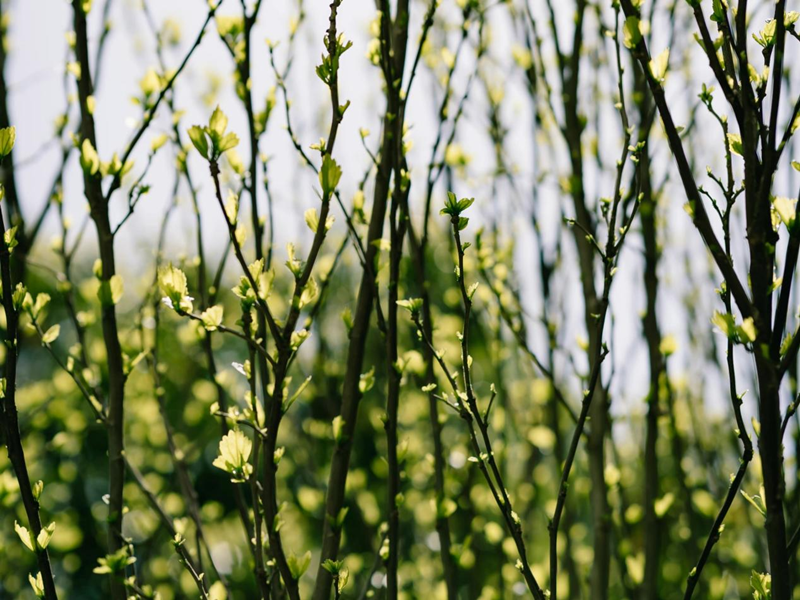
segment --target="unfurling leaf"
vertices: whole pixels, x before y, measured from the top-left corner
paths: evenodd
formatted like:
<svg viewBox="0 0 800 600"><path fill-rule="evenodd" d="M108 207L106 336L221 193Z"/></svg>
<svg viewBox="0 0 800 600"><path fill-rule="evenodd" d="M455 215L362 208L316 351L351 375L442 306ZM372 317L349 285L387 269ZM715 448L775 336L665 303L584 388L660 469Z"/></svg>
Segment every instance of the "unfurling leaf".
<svg viewBox="0 0 800 600"><path fill-rule="evenodd" d="M28 575L28 579L31 586L37 598L44 598L45 596L44 585L42 575L40 571L35 578L30 574Z"/></svg>
<svg viewBox="0 0 800 600"><path fill-rule="evenodd" d="M231 430L222 438L219 444L219 456L213 461L212 465L228 473L232 476L231 481L235 483L242 483L246 482L252 472L252 466L248 461L252 447L252 441L240 430Z"/></svg>
<svg viewBox="0 0 800 600"><path fill-rule="evenodd" d="M311 552L308 551L298 558L294 553L290 554L286 559L292 576L295 580L299 580L309 567L311 559Z"/></svg>
<svg viewBox="0 0 800 600"><path fill-rule="evenodd" d="M642 38L641 25L638 18L631 16L626 19L623 28L623 43L626 48L631 49L635 48L638 45Z"/></svg>
<svg viewBox="0 0 800 600"><path fill-rule="evenodd" d="M732 133L728 133L727 136L728 144L732 152L738 155L743 155L743 146L741 136L737 134Z"/></svg>
<svg viewBox="0 0 800 600"><path fill-rule="evenodd" d="M11 126L0 129L0 159L4 158L10 154L14 147L16 136L16 130L14 126Z"/></svg>
<svg viewBox="0 0 800 600"><path fill-rule="evenodd" d="M649 66L651 74L659 83L663 83L665 79L669 63L669 56L670 52L669 48L667 48L650 60Z"/></svg>
<svg viewBox="0 0 800 600"><path fill-rule="evenodd" d="M342 170L334 159L330 155L326 154L323 159L322 166L319 173L319 180L323 193L323 198L329 198L334 192L339 182L342 175Z"/></svg>
<svg viewBox="0 0 800 600"><path fill-rule="evenodd" d="M222 306L216 305L207 309L200 315L204 326L207 331L215 331L222 323L224 311Z"/></svg>
<svg viewBox="0 0 800 600"><path fill-rule="evenodd" d="M51 522L50 524L42 528L37 536L36 541L38 548L43 550L47 548L54 532L56 527L56 522Z"/></svg>
<svg viewBox="0 0 800 600"><path fill-rule="evenodd" d="M21 525L15 521L15 530L18 535L25 546L31 551L35 551L36 545L36 540L32 532L25 527Z"/></svg>

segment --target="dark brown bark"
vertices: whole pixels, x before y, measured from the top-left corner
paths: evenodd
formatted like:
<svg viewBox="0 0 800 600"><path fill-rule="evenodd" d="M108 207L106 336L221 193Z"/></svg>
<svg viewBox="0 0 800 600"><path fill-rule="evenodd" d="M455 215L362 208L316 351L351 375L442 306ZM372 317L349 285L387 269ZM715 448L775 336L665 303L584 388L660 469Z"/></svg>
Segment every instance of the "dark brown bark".
<svg viewBox="0 0 800 600"><path fill-rule="evenodd" d="M121 532L123 513L123 490L125 477L123 408L125 379L116 316L116 306L106 301L102 307L102 328L107 357L108 383L107 431L108 435L109 485L108 552L112 554L122 548L124 543ZM100 258L102 262L101 285L110 286L110 281L116 274L113 231L109 220L108 205L102 191L100 176L84 172L84 192L90 206L91 216L97 231ZM81 76L78 83L81 117L80 139L89 141L97 149L94 120L88 105L89 99L94 94L88 50L88 39L86 17L80 0L73 0L74 26L76 37L76 56L81 69ZM125 589L118 576L112 575L110 581L110 595L113 600L125 600Z"/></svg>

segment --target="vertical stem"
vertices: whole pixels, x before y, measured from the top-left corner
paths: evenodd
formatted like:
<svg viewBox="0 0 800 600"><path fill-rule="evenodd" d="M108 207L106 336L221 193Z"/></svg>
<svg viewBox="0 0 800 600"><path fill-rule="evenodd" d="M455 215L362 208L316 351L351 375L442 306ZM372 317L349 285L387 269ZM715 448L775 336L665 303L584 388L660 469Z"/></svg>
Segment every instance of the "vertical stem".
<svg viewBox="0 0 800 600"><path fill-rule="evenodd" d="M658 271L660 252L658 245L657 216L657 202L652 189L649 150L646 145L640 156L640 177L642 238L644 243L646 310L642 322L648 350L650 379L646 423L646 431L644 477L644 516L643 523L645 570L642 585L642 600L657 600L661 546L661 525L655 511L655 502L659 495L659 467L657 444L659 432L660 400L662 384L662 377L666 378L666 368L661 349L661 333L657 317L659 284ZM636 73L635 84L642 129L640 139L646 142L649 137L651 120L648 116L651 111L646 88L646 82L640 68L634 63Z"/></svg>
<svg viewBox="0 0 800 600"><path fill-rule="evenodd" d="M578 110L579 77L583 35L583 23L587 5L586 0L578 0L571 53L567 58L566 68L562 67L562 78L564 89L565 137L569 148L571 168L571 190L576 220L580 227L573 229L579 257L580 273L584 302L584 317L589 339L588 355L590 373L595 367L595 357L600 356L601 339L597 337L596 316L600 311L595 282L595 264L593 247L586 239L584 230L594 234L593 220L586 204L583 175L582 136L583 127ZM605 479L605 439L608 427L608 408L605 390L600 385L591 404L589 416L592 424L588 437L588 451L591 486L590 499L593 514L594 556L591 572L590 595L594 600L607 600L608 596L610 561L610 525L611 513Z"/></svg>
<svg viewBox="0 0 800 600"><path fill-rule="evenodd" d="M436 529L439 539L441 557L448 600L457 600L457 566L451 552L451 539L449 518L440 510L445 499L445 477L446 463L444 449L442 442L442 425L440 421L438 402L435 392L431 390L428 394L429 408L429 416L432 432L434 456L434 490L436 501ZM413 227L409 227L409 238L414 265L418 280L422 283L420 294L422 301L422 325L425 337L433 340L433 331L431 305L426 275L426 267L425 246L417 239ZM435 383L433 350L425 344L423 352L426 368L424 377L425 385Z"/></svg>
<svg viewBox="0 0 800 600"><path fill-rule="evenodd" d="M335 560L338 554L341 537L341 527L335 523L344 505L345 489L353 440L361 396L359 385L371 315L375 298L375 285L373 275L379 250L375 242L381 238L385 220L391 175L394 166L397 144L395 128L400 108L399 88L392 84L391 69L400 74L404 63L408 22L408 8L406 0L400 0L397 12L403 15L402 26L398 28L406 32L398 34L397 39L392 39L391 18L387 3L383 3L381 43L387 101L386 111L383 121L383 136L374 191L372 213L368 229L366 244L365 268L362 274L350 336L342 393L341 420L341 434L336 441L331 463L326 500L322 547L313 600L328 600L332 583L332 575L321 566L325 560ZM388 67L389 62L394 63L393 67ZM393 54L388 51L392 46Z"/></svg>
<svg viewBox="0 0 800 600"><path fill-rule="evenodd" d="M32 242L27 233L17 191L14 163L14 155L13 150L3 159L3 164L0 170L0 180L3 186L8 212L8 227L18 226L16 237L18 241L10 268L14 281L21 282L25 281L25 261ZM8 14L4 2L0 2L0 128L6 128L10 126L10 117L8 107L8 88L5 75L5 68L7 61L6 42L5 38L6 34L5 25Z"/></svg>
<svg viewBox="0 0 800 600"><path fill-rule="evenodd" d="M18 314L13 303L13 292L9 250L7 245L0 240L0 275L2 279L2 294L6 323L5 341L6 349L6 358L4 367L5 387L5 397L0 400L0 414L8 455L18 481L23 504L32 533L37 537L42 529L38 502L34 496L23 449L16 404L16 388L17 360L19 351ZM35 552L43 583L46 600L56 600L57 597L49 555L46 549L39 549L37 544ZM2 209L0 207L0 235L5 235L6 229Z"/></svg>
<svg viewBox="0 0 800 600"><path fill-rule="evenodd" d="M123 407L125 378L114 303L105 303L102 307L102 327L107 356L108 380L109 389L107 419L109 474L108 553L112 554L123 547L124 541L122 537L123 491L125 476ZM103 194L99 174L94 175L84 172L84 192L90 206L91 215L97 230L100 257L102 262L101 285L110 286L110 281L116 274L114 247L114 239L109 219L108 206ZM89 98L93 96L92 76L89 61L86 17L81 0L73 0L74 26L76 37L75 53L81 70L78 86L81 115L81 141L88 140L97 149L93 116L88 106ZM113 574L110 581L110 597L114 600L124 600L126 596L124 584Z"/></svg>

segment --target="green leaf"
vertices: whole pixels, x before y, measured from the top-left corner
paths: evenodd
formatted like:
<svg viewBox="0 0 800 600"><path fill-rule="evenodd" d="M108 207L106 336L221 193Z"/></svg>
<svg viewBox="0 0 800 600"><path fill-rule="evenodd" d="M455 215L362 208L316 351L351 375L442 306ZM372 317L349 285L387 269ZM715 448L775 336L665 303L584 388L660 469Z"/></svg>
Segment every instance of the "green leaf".
<svg viewBox="0 0 800 600"><path fill-rule="evenodd" d="M753 34L753 39L765 49L774 45L776 36L776 20L774 19L768 21L762 29L759 34Z"/></svg>
<svg viewBox="0 0 800 600"><path fill-rule="evenodd" d="M751 496L743 490L740 491L742 495L762 516L766 518L766 508L761 497L757 495Z"/></svg>
<svg viewBox="0 0 800 600"><path fill-rule="evenodd" d="M796 216L796 204L794 200L784 197L775 197L772 202L773 206L779 217L786 227L791 231L794 225Z"/></svg>
<svg viewBox="0 0 800 600"><path fill-rule="evenodd" d="M287 382L286 386L284 402L283 407L283 413L287 412L291 406L300 396L307 387L311 381L312 376L308 376L300 385L294 393L289 397L288 394L288 383L292 378L287 378Z"/></svg>
<svg viewBox="0 0 800 600"><path fill-rule="evenodd" d="M308 281L303 290L297 303L298 308L302 308L312 303L319 293L319 287L317 284L317 280L311 277Z"/></svg>
<svg viewBox="0 0 800 600"><path fill-rule="evenodd" d="M333 522L334 527L338 530L341 530L344 522L349 511L349 507L342 507Z"/></svg>
<svg viewBox="0 0 800 600"><path fill-rule="evenodd" d="M323 562L321 566L332 575L336 583L337 589L340 593L345 586L349 578L349 572L348 568L344 566L344 561L335 561L328 559Z"/></svg>
<svg viewBox="0 0 800 600"><path fill-rule="evenodd" d="M204 311L201 315L201 319L206 330L209 331L215 331L222 323L224 311L223 307L219 305L215 305Z"/></svg>
<svg viewBox="0 0 800 600"><path fill-rule="evenodd" d="M669 48L667 48L650 60L649 65L651 74L659 83L663 83L665 78L669 63L669 58L670 52Z"/></svg>
<svg viewBox="0 0 800 600"><path fill-rule="evenodd" d="M44 484L42 480L38 480L37 482L33 484L32 488L32 492L35 500L39 501L44 488Z"/></svg>
<svg viewBox="0 0 800 600"><path fill-rule="evenodd" d="M98 574L114 574L124 572L127 566L134 564L137 558L128 555L128 546L127 544L114 553L98 559L98 566L93 569L93 573Z"/></svg>
<svg viewBox="0 0 800 600"><path fill-rule="evenodd" d="M741 137L739 134L729 133L727 135L728 144L732 152L741 156L743 155L743 146Z"/></svg>
<svg viewBox="0 0 800 600"><path fill-rule="evenodd" d="M219 444L219 456L211 463L216 467L232 475L231 481L235 483L242 483L246 482L252 472L252 466L248 461L252 448L252 441L240 430L231 430L222 438Z"/></svg>
<svg viewBox="0 0 800 600"><path fill-rule="evenodd" d="M221 37L229 37L234 38L240 35L244 30L244 18L237 16L224 16L220 15L215 17L218 32Z"/></svg>
<svg viewBox="0 0 800 600"><path fill-rule="evenodd" d="M80 164L85 174L92 176L96 175L100 168L100 161L99 156L89 139L84 139L81 146Z"/></svg>
<svg viewBox="0 0 800 600"><path fill-rule="evenodd" d="M238 218L239 204L239 196L231 190L229 190L225 206L225 214L230 224L235 224Z"/></svg>
<svg viewBox="0 0 800 600"><path fill-rule="evenodd" d="M311 559L311 552L308 551L301 556L303 557L297 557L293 552L286 558L292 576L295 580L299 580L309 567Z"/></svg>
<svg viewBox="0 0 800 600"><path fill-rule="evenodd" d="M0 159L9 155L14 148L16 136L16 131L14 126L11 126L0 129Z"/></svg>
<svg viewBox="0 0 800 600"><path fill-rule="evenodd" d="M27 311L33 304L31 297L22 283L18 283L15 287L15 289L12 295L12 304L17 311L23 308Z"/></svg>
<svg viewBox="0 0 800 600"><path fill-rule="evenodd" d="M163 302L169 307L177 311L181 311L190 312L192 307L191 303L192 299L188 294L188 285L186 276L181 269L169 264L158 269L158 283L162 293L164 294Z"/></svg>
<svg viewBox="0 0 800 600"><path fill-rule="evenodd" d="M37 598L44 598L45 594L43 580L41 572L39 572L35 578L30 574L28 575L28 579L33 591Z"/></svg>
<svg viewBox="0 0 800 600"><path fill-rule="evenodd" d="M336 442L340 443L344 441L344 433L343 429L344 425L344 421L341 416L342 415L337 415L332 421L332 427L333 437Z"/></svg>
<svg viewBox="0 0 800 600"><path fill-rule="evenodd" d="M56 324L49 328L42 336L42 344L47 345L52 344L59 337L60 331L60 325Z"/></svg>
<svg viewBox="0 0 800 600"><path fill-rule="evenodd" d="M38 318L51 299L49 294L45 293L38 293L35 302L29 309L31 314L34 319Z"/></svg>
<svg viewBox="0 0 800 600"><path fill-rule="evenodd" d="M440 212L440 214L447 215L454 217L458 216L467 209L474 203L474 198L463 198L459 200L453 192L448 191L445 206Z"/></svg>
<svg viewBox="0 0 800 600"><path fill-rule="evenodd" d="M236 134L231 132L222 137L217 145L217 153L220 155L231 149L235 148L239 143L239 139Z"/></svg>
<svg viewBox="0 0 800 600"><path fill-rule="evenodd" d="M310 208L304 212L304 216L306 224L313 233L317 233L318 228L319 224L319 217L315 208Z"/></svg>
<svg viewBox="0 0 800 600"><path fill-rule="evenodd" d="M726 16L726 12L728 8L727 0L713 0L712 5L712 13L711 20L715 22L720 23L725 20ZM700 2L700 0L695 0L696 2Z"/></svg>
<svg viewBox="0 0 800 600"><path fill-rule="evenodd" d="M209 119L208 130L211 135L215 134L221 138L224 134L228 124L228 118L221 110L219 106L217 106Z"/></svg>
<svg viewBox="0 0 800 600"><path fill-rule="evenodd" d="M784 356L789 349L793 340L794 335L790 332L783 340L780 347L780 356Z"/></svg>
<svg viewBox="0 0 800 600"><path fill-rule="evenodd" d="M344 565L344 561L335 561L328 559L323 562L321 566L327 571L333 575L338 575L339 572Z"/></svg>
<svg viewBox="0 0 800 600"><path fill-rule="evenodd" d="M319 181L322 188L324 198L328 198L334 193L342 175L342 171L338 164L330 155L326 154L323 159L322 166L319 173Z"/></svg>
<svg viewBox="0 0 800 600"><path fill-rule="evenodd" d="M124 283L122 277L119 275L113 275L110 280L101 280L98 292L98 297L102 306L109 306L116 305L120 300L124 291Z"/></svg>
<svg viewBox="0 0 800 600"><path fill-rule="evenodd" d="M132 357L128 353L123 352L123 371L125 375L129 375L138 364L147 357L148 353L146 351L142 351Z"/></svg>
<svg viewBox="0 0 800 600"><path fill-rule="evenodd" d="M639 19L633 16L626 18L623 28L623 43L626 48L633 49L638 45L642 38L641 27Z"/></svg>
<svg viewBox="0 0 800 600"><path fill-rule="evenodd" d="M189 128L188 134L192 143L204 159L209 159L209 153L208 140L204 128L196 125Z"/></svg>
<svg viewBox="0 0 800 600"><path fill-rule="evenodd" d="M4 232L3 239L4 237L4 242L8 250L11 251L18 245L18 241L16 238L17 226L15 225Z"/></svg>
<svg viewBox="0 0 800 600"><path fill-rule="evenodd" d="M163 133L156 136L151 142L151 152L154 153L158 151L169 139L168 135Z"/></svg>
<svg viewBox="0 0 800 600"><path fill-rule="evenodd" d="M36 540L32 532L25 527L21 525L15 520L15 530L18 535L23 543L30 551L34 552L36 547Z"/></svg>
<svg viewBox="0 0 800 600"><path fill-rule="evenodd" d="M149 68L139 83L140 89L146 98L160 91L161 87L161 80L157 72L153 68Z"/></svg>
<svg viewBox="0 0 800 600"><path fill-rule="evenodd" d="M746 317L743 321L741 326L737 327L737 332L739 339L742 343L750 343L754 342L757 336L757 332L755 327L753 317Z"/></svg>
<svg viewBox="0 0 800 600"><path fill-rule="evenodd" d="M726 337L738 343L746 344L754 342L757 336L757 332L752 317L745 318L741 325L736 325L734 315L730 314L725 314L715 311L712 322Z"/></svg>
<svg viewBox="0 0 800 600"><path fill-rule="evenodd" d="M399 307L404 308L413 316L418 315L423 305L423 301L422 298L411 298L407 299L399 300L396 303Z"/></svg>
<svg viewBox="0 0 800 600"><path fill-rule="evenodd" d="M290 348L295 352L302 344L311 334L307 329L303 329L298 331L292 332L290 339Z"/></svg>
<svg viewBox="0 0 800 600"><path fill-rule="evenodd" d="M341 592L347 584L349 577L349 569L345 567L340 570L336 583L338 591Z"/></svg>
<svg viewBox="0 0 800 600"><path fill-rule="evenodd" d="M37 546L42 550L46 549L49 544L56 527L56 522L52 522L45 527L41 529L36 539Z"/></svg>
<svg viewBox="0 0 800 600"><path fill-rule="evenodd" d="M359 391L363 394L371 390L374 385L375 381L375 371L373 367L366 373L360 375L359 387Z"/></svg>
<svg viewBox="0 0 800 600"><path fill-rule="evenodd" d="M750 583L753 590L753 600L772 600L771 587L771 575L768 573L764 574L753 571L750 579Z"/></svg>

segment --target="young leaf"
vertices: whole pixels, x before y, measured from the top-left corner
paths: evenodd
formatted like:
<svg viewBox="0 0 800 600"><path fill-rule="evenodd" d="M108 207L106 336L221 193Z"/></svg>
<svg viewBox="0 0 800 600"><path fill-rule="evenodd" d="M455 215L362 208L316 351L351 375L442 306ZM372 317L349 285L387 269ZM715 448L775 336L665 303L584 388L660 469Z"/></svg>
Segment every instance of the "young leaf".
<svg viewBox="0 0 800 600"><path fill-rule="evenodd" d="M295 580L299 580L309 567L311 559L311 552L308 551L301 556L303 557L298 557L293 553L287 557L287 562L292 576Z"/></svg>
<svg viewBox="0 0 800 600"><path fill-rule="evenodd" d="M14 126L11 126L0 129L0 159L4 158L10 154L15 144L16 134L16 130Z"/></svg>
<svg viewBox="0 0 800 600"><path fill-rule="evenodd" d="M81 146L80 164L85 174L93 176L100 170L100 160L96 150L95 149L89 139L84 139Z"/></svg>
<svg viewBox="0 0 800 600"><path fill-rule="evenodd" d="M642 39L642 35L640 27L640 22L638 18L631 16L626 19L623 26L623 43L626 48L631 49L635 48Z"/></svg>
<svg viewBox="0 0 800 600"><path fill-rule="evenodd" d="M32 532L25 527L21 525L15 521L15 530L18 535L23 543L30 551L34 552L36 547L36 540Z"/></svg>
<svg viewBox="0 0 800 600"><path fill-rule="evenodd" d="M49 328L42 336L42 344L47 345L51 344L56 341L59 336L60 332L60 325L56 324Z"/></svg>
<svg viewBox="0 0 800 600"><path fill-rule="evenodd" d="M40 530L39 534L37 537L36 541L38 548L43 550L47 548L54 532L56 527L56 522L51 522L50 524Z"/></svg>
<svg viewBox="0 0 800 600"><path fill-rule="evenodd" d="M248 461L252 447L252 442L241 430L231 430L222 438L219 444L219 456L211 463L216 467L232 475L231 481L235 483L242 483L246 482L252 472L252 466Z"/></svg>
<svg viewBox="0 0 800 600"><path fill-rule="evenodd" d="M650 60L649 65L650 71L652 75L659 83L663 83L665 78L669 62L669 56L670 52L669 48L667 48Z"/></svg>
<svg viewBox="0 0 800 600"><path fill-rule="evenodd" d="M208 140L204 129L196 125L189 128L188 134L192 143L204 159L209 159L209 153Z"/></svg>
<svg viewBox="0 0 800 600"><path fill-rule="evenodd" d="M204 326L207 331L215 331L222 324L223 316L223 306L216 305L207 309L200 315Z"/></svg>
<svg viewBox="0 0 800 600"><path fill-rule="evenodd" d="M738 155L743 155L743 146L741 136L737 134L732 133L728 133L727 136L728 144L732 152Z"/></svg>
<svg viewBox="0 0 800 600"><path fill-rule="evenodd" d="M30 574L28 575L28 579L33 591L37 598L44 598L45 596L44 585L42 575L40 571L35 578Z"/></svg>
<svg viewBox="0 0 800 600"><path fill-rule="evenodd" d="M750 579L750 583L753 590L753 600L772 600L771 587L771 575L768 573L764 574L753 571Z"/></svg>
<svg viewBox="0 0 800 600"><path fill-rule="evenodd" d="M317 233L318 228L319 224L319 217L315 208L311 208L306 210L304 214L305 221L310 230L314 233Z"/></svg>
<svg viewBox="0 0 800 600"><path fill-rule="evenodd" d="M338 185L342 174L342 170L336 162L330 155L326 154L323 159L323 163L319 173L319 179L324 198L329 198L333 193Z"/></svg>

